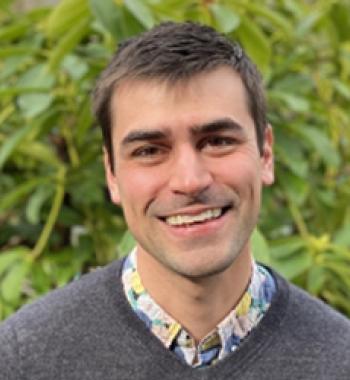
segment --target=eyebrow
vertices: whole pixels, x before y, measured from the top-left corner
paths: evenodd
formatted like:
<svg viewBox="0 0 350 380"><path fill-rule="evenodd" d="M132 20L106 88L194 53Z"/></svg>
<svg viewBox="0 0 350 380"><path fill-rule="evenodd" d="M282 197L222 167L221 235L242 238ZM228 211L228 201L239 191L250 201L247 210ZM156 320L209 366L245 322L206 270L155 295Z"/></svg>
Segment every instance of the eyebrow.
<svg viewBox="0 0 350 380"><path fill-rule="evenodd" d="M195 135L209 133L213 133L217 132L226 131L243 132L244 130L242 126L238 123L230 118L223 118L215 120L209 122L202 125L195 126L191 128L191 132Z"/></svg>
<svg viewBox="0 0 350 380"><path fill-rule="evenodd" d="M132 131L124 137L121 143L122 147L132 143L142 141L148 141L164 139L170 135L170 132L166 130L167 131L161 131L156 129L154 130L143 130L142 129L138 130Z"/></svg>
<svg viewBox="0 0 350 380"><path fill-rule="evenodd" d="M197 135L224 131L228 131L243 132L243 127L238 123L230 118L221 118L199 125L191 126L190 130L193 135ZM171 133L169 128L165 128L164 130L154 129L141 129L132 131L124 137L121 143L122 146L126 146L133 143L143 141L154 141L164 139L169 137Z"/></svg>

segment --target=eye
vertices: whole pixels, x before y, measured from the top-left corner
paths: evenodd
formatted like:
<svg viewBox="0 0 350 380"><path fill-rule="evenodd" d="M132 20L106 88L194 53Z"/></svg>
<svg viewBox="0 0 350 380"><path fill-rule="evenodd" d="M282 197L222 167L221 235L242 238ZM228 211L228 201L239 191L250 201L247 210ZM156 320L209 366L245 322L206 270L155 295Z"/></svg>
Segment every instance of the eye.
<svg viewBox="0 0 350 380"><path fill-rule="evenodd" d="M210 138L209 138L207 142L208 145L219 146L224 146L231 145L233 141L232 140L231 138L219 136L214 136Z"/></svg>
<svg viewBox="0 0 350 380"><path fill-rule="evenodd" d="M162 161L167 153L167 149L164 147L159 145L149 144L151 145L147 145L141 146L135 149L131 152L131 157L134 159L147 164L154 164Z"/></svg>
<svg viewBox="0 0 350 380"><path fill-rule="evenodd" d="M205 150L225 151L231 149L237 144L237 140L232 137L226 136L222 136L214 135L216 136L211 136L207 137L200 142L199 147L200 149Z"/></svg>
<svg viewBox="0 0 350 380"><path fill-rule="evenodd" d="M132 156L135 157L148 157L156 155L161 153L161 149L159 147L155 146L146 146L138 148L132 152Z"/></svg>

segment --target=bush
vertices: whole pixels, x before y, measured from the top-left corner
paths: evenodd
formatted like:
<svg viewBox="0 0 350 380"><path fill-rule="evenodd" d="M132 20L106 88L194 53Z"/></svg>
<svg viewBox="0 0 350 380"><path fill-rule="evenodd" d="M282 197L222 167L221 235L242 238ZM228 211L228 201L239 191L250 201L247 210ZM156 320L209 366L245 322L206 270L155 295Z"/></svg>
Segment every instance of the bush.
<svg viewBox="0 0 350 380"><path fill-rule="evenodd" d="M120 41L165 20L183 21L189 19L211 25L241 43L263 73L268 93L269 119L274 128L277 181L275 186L265 191L259 228L253 236L253 251L258 260L270 265L291 280L350 316L350 134L349 130L350 72L350 6L346 0L304 2L271 0L263 2L247 0L197 1L175 0L63 0L54 8L42 8L19 14L11 11L11 0L2 4L0 35L0 144L0 227L0 319L9 315L23 304L34 299L52 289L63 285L95 266L103 265L125 254L133 243L125 225L121 210L111 204L106 193L101 158L101 135L91 116L89 96L95 79Z"/></svg>

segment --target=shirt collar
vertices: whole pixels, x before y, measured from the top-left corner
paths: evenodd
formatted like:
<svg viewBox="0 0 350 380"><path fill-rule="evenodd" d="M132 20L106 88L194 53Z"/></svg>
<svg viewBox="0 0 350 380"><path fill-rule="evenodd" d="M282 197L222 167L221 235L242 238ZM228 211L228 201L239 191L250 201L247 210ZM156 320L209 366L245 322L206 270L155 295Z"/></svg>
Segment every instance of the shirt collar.
<svg viewBox="0 0 350 380"><path fill-rule="evenodd" d="M122 280L125 294L133 310L165 347L172 350L184 361L193 366L207 365L217 361L236 349L241 342L259 322L266 312L271 302L275 289L274 281L270 273L263 267L254 262L249 286L237 305L217 326L214 330L201 340L197 346L185 329L154 301L142 284L137 268L137 260L136 249L134 249L125 260L122 275Z"/></svg>

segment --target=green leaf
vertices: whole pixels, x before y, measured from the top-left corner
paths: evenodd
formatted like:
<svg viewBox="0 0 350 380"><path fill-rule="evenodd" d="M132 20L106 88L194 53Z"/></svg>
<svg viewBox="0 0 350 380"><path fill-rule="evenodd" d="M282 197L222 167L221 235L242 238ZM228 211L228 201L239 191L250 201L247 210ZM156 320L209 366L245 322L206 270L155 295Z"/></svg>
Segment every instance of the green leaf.
<svg viewBox="0 0 350 380"><path fill-rule="evenodd" d="M276 157L278 162L283 164L292 171L294 175L306 179L308 174L309 169L308 162L305 158L302 149L302 147L299 140L289 134L287 134L282 130L282 126L276 126L275 131L276 142L275 147ZM280 173L278 165L277 170L278 174L278 178L284 175L284 170Z"/></svg>
<svg viewBox="0 0 350 380"><path fill-rule="evenodd" d="M336 149L332 145L328 136L321 130L314 127L308 126L303 126L299 131L300 135L307 140L319 154L322 159L329 165L337 168L340 164L340 158L338 153Z"/></svg>
<svg viewBox="0 0 350 380"><path fill-rule="evenodd" d="M34 159L40 162L58 167L63 165L58 156L56 156L54 149L50 145L46 145L39 141L28 141L27 143L22 145L18 146L18 152L25 155L29 158Z"/></svg>
<svg viewBox="0 0 350 380"><path fill-rule="evenodd" d="M270 247L270 253L272 258L277 260L281 259L285 259L304 248L305 248L305 242L301 237L297 236L293 236L281 239L272 241Z"/></svg>
<svg viewBox="0 0 350 380"><path fill-rule="evenodd" d="M18 105L20 109L25 116L29 118L33 118L35 117L44 111L49 108L52 103L54 98L52 94L36 93L31 94L27 94L21 95L18 99Z"/></svg>
<svg viewBox="0 0 350 380"><path fill-rule="evenodd" d="M28 94L44 94L44 95L49 92L49 90L45 88L39 87L16 87L13 86L9 87L0 87L0 97L14 96Z"/></svg>
<svg viewBox="0 0 350 380"><path fill-rule="evenodd" d="M303 205L310 192L310 183L299 177L290 172L285 171L279 175L279 181L284 191L292 202L299 206Z"/></svg>
<svg viewBox="0 0 350 380"><path fill-rule="evenodd" d="M152 9L153 13L157 19L162 21L171 20L175 22L182 22L186 20L194 19L195 18L190 16L192 16L191 11L197 8L195 3L193 3L190 1L185 3L184 0L169 0L165 1L161 0L148 0L148 3Z"/></svg>
<svg viewBox="0 0 350 380"><path fill-rule="evenodd" d="M9 7L13 4L13 0L2 0L0 4L0 9L6 12L8 12Z"/></svg>
<svg viewBox="0 0 350 380"><path fill-rule="evenodd" d="M88 0L61 0L56 7L54 7L52 12L47 19L46 30L48 37L54 39L59 38L68 31L73 29L84 20L90 17L90 12L88 4Z"/></svg>
<svg viewBox="0 0 350 380"><path fill-rule="evenodd" d="M31 269L31 274L30 278L31 282L31 285L36 294L41 295L43 295L48 292L52 289L52 281L51 279L44 270L43 267L43 261L35 261Z"/></svg>
<svg viewBox="0 0 350 380"><path fill-rule="evenodd" d="M0 147L0 170L2 169L7 160L18 145L28 134L31 130L32 126L28 124L17 131L11 136L6 139L4 144Z"/></svg>
<svg viewBox="0 0 350 380"><path fill-rule="evenodd" d="M239 27L236 32L244 48L247 52L250 57L264 74L269 68L271 53L271 49L269 41L258 26L246 17L241 16L241 22Z"/></svg>
<svg viewBox="0 0 350 380"><path fill-rule="evenodd" d="M340 95L344 97L346 100L350 100L350 85L349 83L345 83L337 79L334 79L332 82L334 87Z"/></svg>
<svg viewBox="0 0 350 380"><path fill-rule="evenodd" d="M220 32L225 33L230 33L238 27L240 23L240 17L230 8L220 4L215 3L210 5L210 9L214 16L216 23L216 27Z"/></svg>
<svg viewBox="0 0 350 380"><path fill-rule="evenodd" d="M55 254L45 258L43 262L43 266L46 273L54 284L56 286L60 287L66 285L70 281L76 276L81 274L81 267L83 263L84 257L79 255L79 251L75 248L71 247L66 247L60 251L55 253Z"/></svg>
<svg viewBox="0 0 350 380"><path fill-rule="evenodd" d="M330 189L318 189L317 193L315 195L320 202L328 206L329 207L334 207L338 201L338 199L336 199L336 193Z"/></svg>
<svg viewBox="0 0 350 380"><path fill-rule="evenodd" d="M0 276L6 271L15 263L20 260L23 256L25 254L29 252L29 249L26 247L18 246L14 248L13 248L0 252Z"/></svg>
<svg viewBox="0 0 350 380"><path fill-rule="evenodd" d="M72 196L72 200L78 204L82 204L88 205L86 204L94 205L102 203L105 195L103 191L103 187L104 182L103 178L102 173L95 173L95 178L89 178L84 176L81 181L77 182L71 183L69 187Z"/></svg>
<svg viewBox="0 0 350 380"><path fill-rule="evenodd" d="M124 0L124 4L125 6L130 12L145 28L149 29L151 28L155 25L155 21L152 12L151 12L149 7L141 0Z"/></svg>
<svg viewBox="0 0 350 380"><path fill-rule="evenodd" d="M88 129L92 126L93 122L93 120L91 110L90 98L89 97L82 103L82 107L79 111L78 118L75 129L75 136L78 143L79 144L85 143L84 142L84 138L88 137L87 136L86 134Z"/></svg>
<svg viewBox="0 0 350 380"><path fill-rule="evenodd" d="M47 186L41 186L36 189L29 199L26 206L26 216L29 222L29 223L34 224L34 225L39 223L40 221L40 213L43 205L48 198L53 195L53 190L51 187Z"/></svg>
<svg viewBox="0 0 350 380"><path fill-rule="evenodd" d="M304 113L309 111L310 110L310 106L309 102L307 98L300 95L275 90L270 92L270 94L269 94L272 99L276 100L276 99L281 101L286 105L287 105L289 109L298 113Z"/></svg>
<svg viewBox="0 0 350 380"><path fill-rule="evenodd" d="M340 263L334 260L328 260L323 262L323 265L325 269L326 269L332 273L336 274L337 278L341 281L341 285L346 289L349 289L350 283L350 268L348 262L344 261L343 259Z"/></svg>
<svg viewBox="0 0 350 380"><path fill-rule="evenodd" d="M8 25L0 28L0 41L11 41L16 39L20 37L26 33L30 24L29 24L28 20L21 20L17 22L18 23Z"/></svg>
<svg viewBox="0 0 350 380"><path fill-rule="evenodd" d="M18 80L15 87L34 88L51 89L55 82L55 78L49 71L47 66L43 64L38 64L33 66L22 75Z"/></svg>
<svg viewBox="0 0 350 380"><path fill-rule="evenodd" d="M23 65L24 64L28 62L28 57L27 57L23 55L11 55L3 61L2 68L0 74L0 79L5 79L16 73ZM2 47L1 50L3 49Z"/></svg>
<svg viewBox="0 0 350 380"><path fill-rule="evenodd" d="M0 211L4 211L15 206L18 203L23 200L24 197L40 184L50 181L50 177L40 177L38 178L33 178L23 182L7 193L3 194L0 200Z"/></svg>
<svg viewBox="0 0 350 380"><path fill-rule="evenodd" d="M83 18L70 29L62 38L59 42L57 46L55 47L50 55L49 60L49 66L50 70L55 71L59 66L61 62L66 55L71 52L80 41L87 33L89 30L90 21L90 17L85 17L87 18Z"/></svg>
<svg viewBox="0 0 350 380"><path fill-rule="evenodd" d="M312 259L310 255L305 251L299 252L285 259L281 260L272 260L271 264L273 268L283 276L289 280L292 280L306 271L312 266Z"/></svg>
<svg viewBox="0 0 350 380"><path fill-rule="evenodd" d="M118 252L120 252L122 257L128 254L129 254L134 247L135 245L135 240L129 230L127 230L124 234L118 246Z"/></svg>
<svg viewBox="0 0 350 380"><path fill-rule="evenodd" d="M23 55L31 56L35 55L39 50L38 48L30 45L24 44L18 44L20 45L11 46L13 45L7 46L2 46L0 52L0 58L10 58L14 56L18 55L22 56Z"/></svg>
<svg viewBox="0 0 350 380"><path fill-rule="evenodd" d="M241 4L245 9L251 12L255 16L257 15L262 16L268 20L270 24L274 25L276 27L280 30L287 35L291 35L293 32L293 27L290 21L280 13L274 10L269 8L266 4L262 4L250 2L245 2Z"/></svg>
<svg viewBox="0 0 350 380"><path fill-rule="evenodd" d="M269 265L270 261L270 257L269 246L267 241L261 232L256 228L253 233L251 237L251 245L253 254L255 259L259 262L266 265Z"/></svg>
<svg viewBox="0 0 350 380"><path fill-rule="evenodd" d="M290 169L292 173L298 177L305 179L307 176L309 171L308 162L304 161L304 157L292 156L287 156L283 155L282 158L284 158L280 161L282 162ZM284 175L284 171L277 177L279 178ZM280 149L276 147L276 153L281 151ZM293 157L293 160L290 159L290 157ZM277 173L280 173L279 169Z"/></svg>
<svg viewBox="0 0 350 380"><path fill-rule="evenodd" d="M327 275L325 269L319 266L315 266L311 267L308 273L307 280L307 290L311 293L315 295L318 295L321 291L324 286L327 279Z"/></svg>
<svg viewBox="0 0 350 380"><path fill-rule="evenodd" d="M1 283L0 290L1 294L5 300L13 304L17 303L20 297L23 283L31 268L31 262L27 260L23 260L12 267L10 271L5 275Z"/></svg>
<svg viewBox="0 0 350 380"><path fill-rule="evenodd" d="M88 71L89 69L88 64L77 56L73 55L68 55L66 56L65 56L62 62L62 68L67 71L67 72L71 77L73 79L76 81L80 80Z"/></svg>
<svg viewBox="0 0 350 380"><path fill-rule="evenodd" d="M333 293L330 291L326 290L322 292L322 298L324 299L345 314L350 315L350 311L349 298L346 294L346 297L339 293Z"/></svg>
<svg viewBox="0 0 350 380"><path fill-rule="evenodd" d="M122 13L120 7L117 7L113 0L103 0L105 1L97 0L89 0L90 6L94 16L102 24L104 28L117 38L123 36L121 23L123 22L122 17Z"/></svg>
<svg viewBox="0 0 350 380"><path fill-rule="evenodd" d="M313 10L315 11L311 12L303 17L302 20L295 30L296 35L300 37L304 37L307 33L310 33L324 15L324 10L320 11L321 10Z"/></svg>
<svg viewBox="0 0 350 380"><path fill-rule="evenodd" d="M4 320L16 311L16 308L8 304L9 303L1 302L1 297L0 300L0 320ZM1 4L0 2L0 6L1 8Z"/></svg>
<svg viewBox="0 0 350 380"><path fill-rule="evenodd" d="M274 78L273 87L268 95L273 98L275 91L279 100L280 98L280 94L288 93L289 94L295 94L299 97L304 97L308 99L308 95L314 90L314 82L313 78L306 74L302 72L296 72L292 71L294 66L297 65L300 58L297 52L295 52L286 58L288 59L281 61L282 65L276 69L277 78ZM279 74L283 75L280 77L277 75Z"/></svg>
<svg viewBox="0 0 350 380"><path fill-rule="evenodd" d="M350 248L350 224L345 224L347 225L342 226L336 233L334 237L334 242L337 244Z"/></svg>
<svg viewBox="0 0 350 380"><path fill-rule="evenodd" d="M331 18L333 19L333 23L338 33L338 34L340 41L345 41L349 39L350 39L350 8L349 4L342 3L338 2L338 3L333 4L330 14L331 14Z"/></svg>

